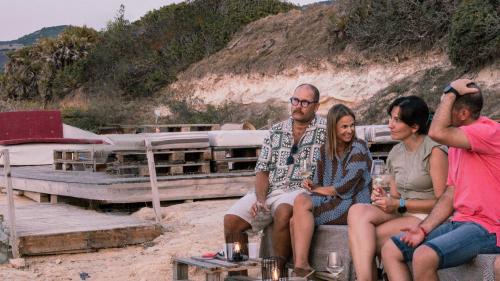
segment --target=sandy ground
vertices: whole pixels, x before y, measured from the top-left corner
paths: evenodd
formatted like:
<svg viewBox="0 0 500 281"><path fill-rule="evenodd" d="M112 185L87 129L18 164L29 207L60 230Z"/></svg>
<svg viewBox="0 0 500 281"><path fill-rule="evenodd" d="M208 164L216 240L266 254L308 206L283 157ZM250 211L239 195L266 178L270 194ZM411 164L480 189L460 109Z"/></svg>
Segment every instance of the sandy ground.
<svg viewBox="0 0 500 281"><path fill-rule="evenodd" d="M223 242L223 216L225 212L236 200L214 200L180 204L162 208L163 222L166 232L150 243L122 248L104 249L97 252L78 254L69 254L26 258L26 269L16 269L7 264L0 265L0 280L84 280L80 278L80 273L86 273L90 276L86 280L131 280L150 281L172 280L172 257L179 256L192 256L207 252L214 252L219 251ZM132 215L145 219L154 220L151 208L143 208ZM201 271L190 270L189 277L193 280L204 280L204 276Z"/></svg>

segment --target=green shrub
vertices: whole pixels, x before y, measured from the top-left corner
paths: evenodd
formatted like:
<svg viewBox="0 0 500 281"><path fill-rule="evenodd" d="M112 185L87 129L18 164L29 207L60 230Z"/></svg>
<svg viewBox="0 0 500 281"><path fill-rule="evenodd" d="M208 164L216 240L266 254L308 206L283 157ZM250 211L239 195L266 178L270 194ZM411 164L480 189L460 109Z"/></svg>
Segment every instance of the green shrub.
<svg viewBox="0 0 500 281"><path fill-rule="evenodd" d="M448 42L449 46L449 57L453 64L459 66L468 68L478 66L500 55L500 16L498 8L500 4L500 1L470 0L463 0L454 13L452 19L451 31Z"/></svg>
<svg viewBox="0 0 500 281"><path fill-rule="evenodd" d="M100 122L99 117L95 116L89 111L78 108L65 108L61 113L64 123L73 126L86 130L92 131L96 132L98 128L104 125L105 123Z"/></svg>
<svg viewBox="0 0 500 281"><path fill-rule="evenodd" d="M91 28L81 27L68 27L60 34L55 38L42 38L35 44L15 51L9 54L9 61L5 68L5 73L3 78L0 82L0 91L4 97L15 99L37 99L46 102L52 99L60 88L54 88L54 79L58 76L58 72L63 71L75 63L85 58L97 39L97 32ZM67 71L64 80L70 80L70 78L78 78L77 73Z"/></svg>
<svg viewBox="0 0 500 281"><path fill-rule="evenodd" d="M450 25L450 20L454 7L454 0L448 0L345 0L340 2L340 10L344 12L347 19L345 23L340 22L344 25L346 35L358 45L362 48L371 49L385 53L395 50L410 48L414 50L420 50L424 51L432 48L439 39L446 35ZM334 23L337 23L341 17L334 17Z"/></svg>
<svg viewBox="0 0 500 281"><path fill-rule="evenodd" d="M130 97L150 96L161 87L176 80L177 73L185 69L190 65L223 48L229 41L232 35L246 24L265 16L289 10L295 6L275 0L194 0L166 6L148 13L137 22L131 23L124 19L124 7L122 6L117 16L108 26L106 31L101 34L101 39L91 53L87 60L85 72L89 80L98 84L112 85Z"/></svg>

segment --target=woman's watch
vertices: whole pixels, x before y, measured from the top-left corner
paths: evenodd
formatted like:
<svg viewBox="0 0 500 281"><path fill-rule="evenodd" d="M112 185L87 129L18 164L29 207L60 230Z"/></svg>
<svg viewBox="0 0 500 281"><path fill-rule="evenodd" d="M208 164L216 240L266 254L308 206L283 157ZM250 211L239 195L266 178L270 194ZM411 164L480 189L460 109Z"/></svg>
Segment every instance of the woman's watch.
<svg viewBox="0 0 500 281"><path fill-rule="evenodd" d="M398 213L402 214L406 212L407 212L406 203L405 199L401 198L400 197L399 203L399 207L397 209Z"/></svg>

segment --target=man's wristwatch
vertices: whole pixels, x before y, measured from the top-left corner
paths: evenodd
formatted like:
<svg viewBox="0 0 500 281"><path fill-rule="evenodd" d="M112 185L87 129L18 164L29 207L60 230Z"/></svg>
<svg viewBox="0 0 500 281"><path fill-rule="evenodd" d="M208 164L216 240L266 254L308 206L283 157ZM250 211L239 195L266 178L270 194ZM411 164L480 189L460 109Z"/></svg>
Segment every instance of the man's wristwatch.
<svg viewBox="0 0 500 281"><path fill-rule="evenodd" d="M452 93L457 97L459 96L459 92L454 88L450 85L447 85L443 90L443 91L445 94Z"/></svg>
<svg viewBox="0 0 500 281"><path fill-rule="evenodd" d="M400 198L399 202L399 206L397 210L398 212L398 213L402 214L408 211L407 210L407 209L405 205L406 202L405 201L403 198Z"/></svg>

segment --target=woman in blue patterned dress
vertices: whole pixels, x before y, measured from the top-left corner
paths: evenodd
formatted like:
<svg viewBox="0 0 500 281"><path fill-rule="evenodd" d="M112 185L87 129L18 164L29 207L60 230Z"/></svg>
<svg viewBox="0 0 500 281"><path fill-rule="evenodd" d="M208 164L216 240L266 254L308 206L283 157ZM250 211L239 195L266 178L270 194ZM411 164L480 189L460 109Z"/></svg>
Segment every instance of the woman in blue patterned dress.
<svg viewBox="0 0 500 281"><path fill-rule="evenodd" d="M304 180L304 188L310 192L299 195L295 200L293 208L293 217L291 221L292 247L293 247L295 272L298 276L305 276L312 272L308 259L310 246L315 226L328 224L347 225L347 216L350 206L356 203L370 203L370 192L371 184L370 171L372 159L369 150L365 141L356 138L355 131L355 117L352 110L341 104L337 104L330 109L327 116L327 140L321 149L321 157L318 163L314 183L309 179Z"/></svg>

